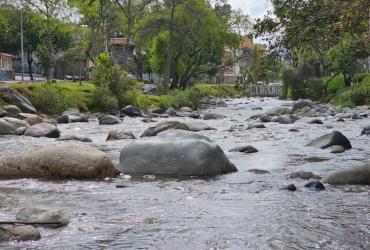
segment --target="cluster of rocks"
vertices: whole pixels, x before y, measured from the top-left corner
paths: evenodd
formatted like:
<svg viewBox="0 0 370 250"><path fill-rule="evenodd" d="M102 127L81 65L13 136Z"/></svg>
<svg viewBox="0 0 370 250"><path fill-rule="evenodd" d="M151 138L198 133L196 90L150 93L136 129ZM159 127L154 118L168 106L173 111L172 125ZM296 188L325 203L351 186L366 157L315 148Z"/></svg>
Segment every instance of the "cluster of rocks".
<svg viewBox="0 0 370 250"><path fill-rule="evenodd" d="M5 221L0 227L0 242L3 241L15 240L20 241L36 241L41 239L41 234L38 227L51 228L55 228L64 227L68 225L71 219L61 211L57 210L51 210L31 207L27 207L20 210L16 215L16 219L8 223L7 225Z"/></svg>

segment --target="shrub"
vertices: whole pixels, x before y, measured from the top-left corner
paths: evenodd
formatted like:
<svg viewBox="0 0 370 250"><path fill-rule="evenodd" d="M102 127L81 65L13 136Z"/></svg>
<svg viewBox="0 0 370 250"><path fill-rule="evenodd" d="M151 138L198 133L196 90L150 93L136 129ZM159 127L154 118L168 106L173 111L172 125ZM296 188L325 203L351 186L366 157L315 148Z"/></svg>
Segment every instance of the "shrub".
<svg viewBox="0 0 370 250"><path fill-rule="evenodd" d="M334 94L338 92L340 90L344 88L345 88L345 84L344 79L342 75L338 75L329 80L331 81L329 81L327 84L327 90L328 94Z"/></svg>
<svg viewBox="0 0 370 250"><path fill-rule="evenodd" d="M116 98L109 90L109 89L102 87L98 87L93 91L90 106L92 109L107 112L118 109L118 102Z"/></svg>
<svg viewBox="0 0 370 250"><path fill-rule="evenodd" d="M72 95L68 95L66 90L60 86L56 84L44 84L32 90L29 95L30 100L36 108L41 112L48 114L57 114L61 113L67 109L73 107L78 107L79 105L78 101Z"/></svg>
<svg viewBox="0 0 370 250"><path fill-rule="evenodd" d="M160 97L159 106L160 108L165 111L166 110L172 106L171 100L167 97L169 96L162 96Z"/></svg>

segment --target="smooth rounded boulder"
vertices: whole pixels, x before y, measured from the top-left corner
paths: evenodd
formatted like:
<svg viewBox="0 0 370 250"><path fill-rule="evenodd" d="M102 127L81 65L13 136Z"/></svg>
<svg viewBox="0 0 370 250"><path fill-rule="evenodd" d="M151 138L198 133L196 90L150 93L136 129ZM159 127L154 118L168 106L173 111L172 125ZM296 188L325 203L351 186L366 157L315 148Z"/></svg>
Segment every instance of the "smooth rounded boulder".
<svg viewBox="0 0 370 250"><path fill-rule="evenodd" d="M10 135L17 134L17 129L22 128L28 128L29 126L30 125L26 122L25 121L14 118L8 117L3 117L5 118L0 118L0 135Z"/></svg>
<svg viewBox="0 0 370 250"><path fill-rule="evenodd" d="M334 185L370 185L370 164L368 164L361 166L357 166L345 169L336 170L328 173L328 174L323 177L322 181L329 184Z"/></svg>
<svg viewBox="0 0 370 250"><path fill-rule="evenodd" d="M352 146L349 140L341 133L337 131L334 131L334 132L321 136L318 138L309 143L307 146L320 147L318 148L325 149L336 145L341 146L346 149L348 149L352 148Z"/></svg>
<svg viewBox="0 0 370 250"><path fill-rule="evenodd" d="M35 227L28 225L10 225L5 224L5 225L0 226L0 242L5 241L15 240L16 241L36 241L41 239L41 235L39 231Z"/></svg>
<svg viewBox="0 0 370 250"><path fill-rule="evenodd" d="M121 152L119 169L126 174L137 175L151 175L174 176L212 176L229 173L238 171L237 169L228 159L221 148L219 146L204 139L195 138L199 135L181 134L164 135L134 142L125 146Z"/></svg>
<svg viewBox="0 0 370 250"><path fill-rule="evenodd" d="M21 154L1 156L0 159L0 178L8 179L19 178L43 178L66 179L103 179L107 177L115 177L117 174L117 170L107 154L93 147L76 143L64 143L54 146L48 146L37 148Z"/></svg>
<svg viewBox="0 0 370 250"><path fill-rule="evenodd" d="M18 114L22 112L17 106L13 105L9 105L2 107L3 110L7 112L7 116L10 117L16 118L18 115Z"/></svg>
<svg viewBox="0 0 370 250"><path fill-rule="evenodd" d="M54 138L58 138L60 137L60 133L59 129L55 125L48 123L39 123L30 127L25 131L24 135L27 136L36 137L38 138L43 137Z"/></svg>
<svg viewBox="0 0 370 250"><path fill-rule="evenodd" d="M99 120L99 125L113 125L118 124L122 121L117 117L112 115L106 115L102 117Z"/></svg>
<svg viewBox="0 0 370 250"><path fill-rule="evenodd" d="M141 109L135 106L129 105L121 109L120 113L121 115L125 115L131 117L139 117L143 116Z"/></svg>

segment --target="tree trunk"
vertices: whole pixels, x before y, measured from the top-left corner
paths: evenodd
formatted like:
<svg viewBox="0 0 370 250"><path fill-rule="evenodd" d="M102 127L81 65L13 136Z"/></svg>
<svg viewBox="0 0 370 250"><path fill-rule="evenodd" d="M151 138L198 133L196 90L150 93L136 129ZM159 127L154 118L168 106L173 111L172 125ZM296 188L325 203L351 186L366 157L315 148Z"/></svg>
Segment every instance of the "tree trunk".
<svg viewBox="0 0 370 250"><path fill-rule="evenodd" d="M169 37L168 45L167 50L166 69L166 77L164 83L164 90L165 94L166 94L168 90L168 85L169 87L170 83L171 70L173 45L174 27L174 21L176 5L176 0L172 0L171 3L172 3L171 10L170 24Z"/></svg>
<svg viewBox="0 0 370 250"><path fill-rule="evenodd" d="M32 69L32 64L33 60L32 55L32 51L31 53L28 49L27 52L27 56L28 68L29 72L30 80L34 80Z"/></svg>

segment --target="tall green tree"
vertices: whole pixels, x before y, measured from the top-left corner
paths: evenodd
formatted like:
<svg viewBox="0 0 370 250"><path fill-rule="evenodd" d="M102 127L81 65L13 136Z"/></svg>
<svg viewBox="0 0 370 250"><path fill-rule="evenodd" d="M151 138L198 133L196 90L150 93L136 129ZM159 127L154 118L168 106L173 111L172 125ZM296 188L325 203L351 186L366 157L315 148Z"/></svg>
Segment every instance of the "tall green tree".
<svg viewBox="0 0 370 250"><path fill-rule="evenodd" d="M144 23L140 30L141 37L145 40L150 39L149 61L153 70L166 76L165 84L168 84L168 77L172 78L174 87L178 85L184 89L193 78L208 71L213 65L211 62L217 62L221 65L225 46L232 48L238 47L240 40L238 35L232 32L231 26L222 18L204 1L189 0L173 8L169 8L165 6L162 13L149 17ZM177 11L173 12L174 8Z"/></svg>

